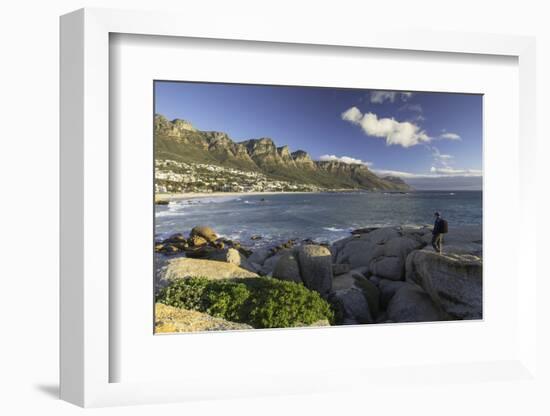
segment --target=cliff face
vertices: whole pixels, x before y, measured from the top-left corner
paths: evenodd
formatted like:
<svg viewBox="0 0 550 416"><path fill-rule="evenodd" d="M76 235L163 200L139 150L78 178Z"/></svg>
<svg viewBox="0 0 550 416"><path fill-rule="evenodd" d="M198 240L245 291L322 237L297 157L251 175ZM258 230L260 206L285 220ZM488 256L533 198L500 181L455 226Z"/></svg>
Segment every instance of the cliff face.
<svg viewBox="0 0 550 416"><path fill-rule="evenodd" d="M261 168L267 168L279 166L284 166L288 163L282 156L272 140L269 138L262 138L245 141L239 144L244 145L253 161Z"/></svg>
<svg viewBox="0 0 550 416"><path fill-rule="evenodd" d="M170 121L161 115L155 115L155 158L160 159L171 159L184 162L212 164L252 171L259 171L277 179L317 185L322 187L334 189L343 188L375 190L409 190L408 186L400 178L380 178L368 169L365 165L344 163L335 161L313 161L307 152L300 150L291 153L287 145L277 147L271 138L253 139L235 143L225 132L207 132L198 130L187 121L178 119Z"/></svg>
<svg viewBox="0 0 550 416"><path fill-rule="evenodd" d="M311 158L308 153L302 150L298 150L294 152L291 155L297 167L303 169L313 170L317 169L315 164Z"/></svg>
<svg viewBox="0 0 550 416"><path fill-rule="evenodd" d="M292 157L292 155L287 145L280 147L277 148L277 151L281 159L285 164L294 168L296 168L297 167Z"/></svg>

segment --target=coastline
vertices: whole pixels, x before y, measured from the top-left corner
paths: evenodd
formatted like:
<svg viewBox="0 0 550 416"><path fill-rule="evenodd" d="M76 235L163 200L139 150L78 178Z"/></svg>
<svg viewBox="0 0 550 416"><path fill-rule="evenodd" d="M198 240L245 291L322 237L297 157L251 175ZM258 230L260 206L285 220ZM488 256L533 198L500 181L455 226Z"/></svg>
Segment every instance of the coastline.
<svg viewBox="0 0 550 416"><path fill-rule="evenodd" d="M367 193L371 192L378 193L397 193L395 194L409 193L413 191L412 189L407 191L394 191L388 190L384 191L380 190L376 191L372 191L361 189L349 188L351 189L335 189L319 191L263 191L241 192L221 192L199 193L192 192L180 193L155 193L154 200L157 201L165 201L190 199L218 197L233 197L250 196L269 195L310 194L321 194L344 193Z"/></svg>
<svg viewBox="0 0 550 416"><path fill-rule="evenodd" d="M327 193L323 191L315 192L303 192L299 191L295 192L289 191L269 191L265 192L223 192L201 193L195 193L191 192L187 193L169 193L155 194L155 201L161 201L182 200L204 198L231 197L251 196L266 195L266 196L273 195L302 194L316 194ZM351 190L331 191L332 192L355 192L358 190Z"/></svg>

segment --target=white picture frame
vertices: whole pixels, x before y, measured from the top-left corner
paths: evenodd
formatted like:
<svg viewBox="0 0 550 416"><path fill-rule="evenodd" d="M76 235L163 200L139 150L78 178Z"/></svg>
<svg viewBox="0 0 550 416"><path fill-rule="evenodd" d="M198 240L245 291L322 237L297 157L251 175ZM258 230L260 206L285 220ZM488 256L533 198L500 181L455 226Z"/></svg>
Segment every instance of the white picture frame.
<svg viewBox="0 0 550 416"><path fill-rule="evenodd" d="M409 31L350 28L333 33L321 27L286 27L283 32L277 24L256 25L243 19L237 33L234 22L207 27L199 21L186 19L186 25L181 24L184 17L173 13L125 11L101 9L83 9L61 17L61 340L61 398L81 406L101 406L277 394L292 394L341 390L384 378L384 369L370 369L368 375L360 368L352 369L345 367L327 370L322 383L318 373L306 372L270 374L266 378L252 380L240 379L230 385L215 383L205 377L173 381L113 382L110 367L118 358L111 348L110 313L116 306L111 298L109 237L112 224L110 200L110 173L113 169L109 155L110 118L109 107L110 88L109 61L109 34L121 34L297 44L432 52L442 54L499 55L517 58L519 69L519 205L518 226L524 230L517 245L517 261L523 273L524 284L517 293L518 344L517 353L505 360L464 363L442 362L437 365L419 363L409 383L432 379L443 370L448 376L479 382L474 373L484 371L484 377L519 381L536 377L536 320L531 319L536 313L536 261L528 243L536 240L534 227L525 226L528 216L523 214L535 210L534 190L530 178L535 168L535 101L535 42L533 38L503 35ZM392 374L407 380L407 369L392 369Z"/></svg>

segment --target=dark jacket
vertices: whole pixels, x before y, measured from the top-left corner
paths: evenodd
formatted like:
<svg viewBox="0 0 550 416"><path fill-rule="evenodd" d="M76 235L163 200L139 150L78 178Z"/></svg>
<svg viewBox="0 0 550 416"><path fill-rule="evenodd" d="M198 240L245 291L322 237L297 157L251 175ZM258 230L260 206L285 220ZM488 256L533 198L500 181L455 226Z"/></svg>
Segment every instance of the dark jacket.
<svg viewBox="0 0 550 416"><path fill-rule="evenodd" d="M434 235L439 234L443 232L443 220L441 217L437 217L434 223L434 225L432 233Z"/></svg>

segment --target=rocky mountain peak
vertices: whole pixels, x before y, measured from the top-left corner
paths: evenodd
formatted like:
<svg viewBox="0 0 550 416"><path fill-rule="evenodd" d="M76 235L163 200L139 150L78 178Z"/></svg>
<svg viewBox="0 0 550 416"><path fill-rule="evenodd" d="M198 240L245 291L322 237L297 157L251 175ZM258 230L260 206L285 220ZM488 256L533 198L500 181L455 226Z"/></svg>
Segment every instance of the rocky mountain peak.
<svg viewBox="0 0 550 416"><path fill-rule="evenodd" d="M198 130L189 122L185 120L179 119L175 119L170 121L164 116L159 114L155 114L154 125L156 133L174 137L181 138L182 134L186 132L197 132Z"/></svg>
<svg viewBox="0 0 550 416"><path fill-rule="evenodd" d="M252 141L255 141L258 146L263 146L275 148L275 145L272 139L267 137L263 137Z"/></svg>
<svg viewBox="0 0 550 416"><path fill-rule="evenodd" d="M292 157L288 146L286 145L279 147L277 149L278 154L284 159L287 160L292 160Z"/></svg>
<svg viewBox="0 0 550 416"><path fill-rule="evenodd" d="M193 131L197 131L197 130L190 122L186 120L182 120L181 118L177 118L173 120L172 121L172 125L177 129L181 131L182 130Z"/></svg>
<svg viewBox="0 0 550 416"><path fill-rule="evenodd" d="M297 150L291 154L292 158L297 162L312 162L312 160L308 153L302 150Z"/></svg>
<svg viewBox="0 0 550 416"><path fill-rule="evenodd" d="M300 167L306 169L313 170L317 169L315 164L308 153L302 150L298 150L290 154L295 164Z"/></svg>
<svg viewBox="0 0 550 416"><path fill-rule="evenodd" d="M224 145L228 146L233 145L233 142L227 134L222 132L211 131L209 132L203 132L209 144Z"/></svg>
<svg viewBox="0 0 550 416"><path fill-rule="evenodd" d="M247 141L239 143L245 145L251 157L259 155L265 155L267 154L278 157L277 149L272 139L263 137L265 138L247 140Z"/></svg>
<svg viewBox="0 0 550 416"><path fill-rule="evenodd" d="M162 131L170 129L172 126L170 121L165 117L164 116L159 114L155 114L154 123L155 131Z"/></svg>
<svg viewBox="0 0 550 416"><path fill-rule="evenodd" d="M196 132L197 130L191 123L185 120L181 119L175 119L171 121L174 128L180 131L184 130Z"/></svg>

